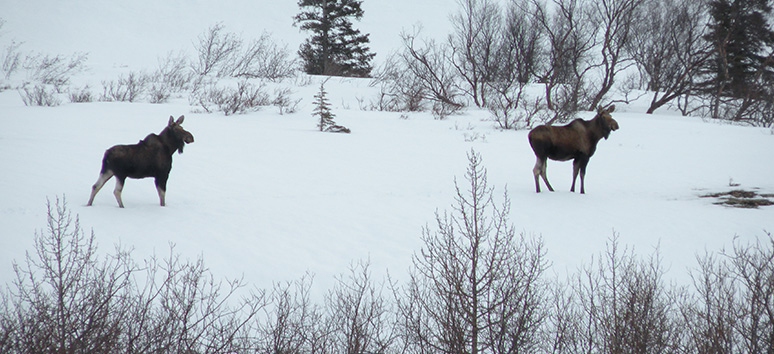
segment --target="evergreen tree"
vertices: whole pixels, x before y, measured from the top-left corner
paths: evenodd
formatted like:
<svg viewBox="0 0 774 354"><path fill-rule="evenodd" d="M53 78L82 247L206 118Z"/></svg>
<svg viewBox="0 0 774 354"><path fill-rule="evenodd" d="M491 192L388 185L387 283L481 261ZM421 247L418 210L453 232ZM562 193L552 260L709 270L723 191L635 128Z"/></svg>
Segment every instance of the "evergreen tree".
<svg viewBox="0 0 774 354"><path fill-rule="evenodd" d="M701 85L704 91L712 95L738 98L756 96L765 88L754 82L774 82L774 69L769 56L763 53L774 47L774 33L766 20L771 14L770 0L712 0L709 2L710 20L709 31L705 38L715 47L716 54L713 60L709 60L705 72L709 78Z"/></svg>
<svg viewBox="0 0 774 354"><path fill-rule="evenodd" d="M326 131L330 127L336 125L333 119L335 116L331 111L329 102L327 98L327 93L324 87L325 82L320 83L320 89L318 93L314 96L315 100L314 103L315 107L313 111L313 115L319 117L318 125L319 131Z"/></svg>
<svg viewBox="0 0 774 354"><path fill-rule="evenodd" d="M298 52L304 64L305 70L308 74L365 77L369 76L372 69L371 61L376 54L370 53L368 34L363 34L358 30L353 28L351 18L361 19L364 13L361 7L362 0L299 0L298 4L302 11L294 19L296 25L300 24L300 29L312 32L312 36L303 43Z"/></svg>

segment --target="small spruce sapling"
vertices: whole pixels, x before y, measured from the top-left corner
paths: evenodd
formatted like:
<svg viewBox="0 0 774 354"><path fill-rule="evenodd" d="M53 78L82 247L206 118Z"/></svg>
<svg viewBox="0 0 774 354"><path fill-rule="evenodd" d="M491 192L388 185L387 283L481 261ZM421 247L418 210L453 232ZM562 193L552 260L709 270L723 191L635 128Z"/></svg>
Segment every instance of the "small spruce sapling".
<svg viewBox="0 0 774 354"><path fill-rule="evenodd" d="M334 120L335 114L331 111L329 102L327 98L327 93L324 86L325 81L320 84L320 90L315 96L313 115L319 118L317 125L320 131L329 132L346 133L350 133L349 129L340 125L336 125Z"/></svg>

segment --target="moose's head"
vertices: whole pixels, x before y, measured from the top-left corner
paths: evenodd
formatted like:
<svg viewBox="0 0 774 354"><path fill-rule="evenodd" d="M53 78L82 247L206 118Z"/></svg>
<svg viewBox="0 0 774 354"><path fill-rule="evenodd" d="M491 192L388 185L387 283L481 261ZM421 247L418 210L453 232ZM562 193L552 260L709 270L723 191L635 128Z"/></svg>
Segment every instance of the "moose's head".
<svg viewBox="0 0 774 354"><path fill-rule="evenodd" d="M595 118L599 123L602 129L604 139L608 139L610 132L619 129L619 125L616 120L612 118L611 114L615 109L615 105L611 105L606 108L600 105L598 109L597 115Z"/></svg>
<svg viewBox="0 0 774 354"><path fill-rule="evenodd" d="M173 116L170 116L167 128L173 135L175 138L175 140L179 142L177 149L178 153L183 153L183 149L185 144L189 144L194 142L194 138L192 134L184 129L182 126L185 117L181 115L176 121Z"/></svg>

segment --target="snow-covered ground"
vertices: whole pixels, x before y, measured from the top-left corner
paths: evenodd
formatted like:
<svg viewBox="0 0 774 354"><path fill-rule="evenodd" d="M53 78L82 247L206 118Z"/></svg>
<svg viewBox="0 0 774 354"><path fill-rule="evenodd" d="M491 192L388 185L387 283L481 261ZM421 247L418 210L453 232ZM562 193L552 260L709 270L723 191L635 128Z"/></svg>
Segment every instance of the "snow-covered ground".
<svg viewBox="0 0 774 354"><path fill-rule="evenodd" d="M507 190L512 203L511 222L520 233L542 237L555 273L571 271L605 249L605 242L617 232L621 243L646 256L658 247L671 277L684 282L687 267L694 267L696 254L728 247L736 235L747 241L774 231L774 207L741 209L719 206L701 195L741 188L774 194L774 133L769 129L725 125L669 114L645 115L642 105L620 106L613 115L622 128L601 142L588 167L586 195L570 193L571 163L549 162L548 177L558 192L535 194L532 173L534 158L524 131L497 130L486 112L472 109L439 122L428 115L361 111L357 99L373 99L378 91L366 80L331 78L326 85L337 122L352 129L351 135L317 133L311 105L320 78L312 78L310 84L293 88L293 98L302 99L296 114L280 115L274 107L246 115L199 114L184 96L165 104L99 102L45 107L26 107L15 89L0 92L0 283L11 280L13 260L22 261L36 231L45 228L46 200L64 196L86 232L94 231L102 252L112 252L114 243L135 249L135 258L167 254L170 244L187 259L202 256L216 276L233 277L243 275L248 282L263 289L278 281L296 280L308 271L316 274L315 284L323 290L354 261L370 258L372 271L401 279L410 265L412 254L422 247L419 237L425 225L433 229L435 211L451 210L455 177L462 184L470 150L480 153L497 197ZM245 34L267 30L294 50L304 37L291 23L297 8L293 0L277 6L274 1L108 1L0 0L5 25L0 36L1 49L12 40L25 42L21 50L57 53L89 52L89 71L82 74L95 80L114 79L114 70L151 68L167 51L192 50L192 41L212 24L222 22L227 29ZM149 133L162 131L170 115L186 115L184 126L197 140L174 158L165 207L159 207L153 180L128 180L122 196L126 209L116 207L111 179L90 208L84 205L98 175L103 152L112 145L135 143ZM370 33L375 51L381 55L399 47L399 31L421 21L427 29L443 34L454 0L366 1L362 30ZM412 11L399 11L401 4L414 6Z"/></svg>

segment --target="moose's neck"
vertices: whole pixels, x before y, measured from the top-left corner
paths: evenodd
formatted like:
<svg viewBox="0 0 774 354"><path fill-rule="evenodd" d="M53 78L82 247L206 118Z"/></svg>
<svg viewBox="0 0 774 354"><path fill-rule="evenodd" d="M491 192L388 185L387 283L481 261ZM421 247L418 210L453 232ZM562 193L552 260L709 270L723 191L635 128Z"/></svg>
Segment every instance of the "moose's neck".
<svg viewBox="0 0 774 354"><path fill-rule="evenodd" d="M159 135L159 136L169 155L173 155L176 150L182 150L183 141L175 136L171 129L167 127Z"/></svg>
<svg viewBox="0 0 774 354"><path fill-rule="evenodd" d="M589 122L592 123L588 127L588 131L592 139L592 143L595 145L603 138L608 134L605 130L606 128L604 125L604 119L599 114Z"/></svg>

